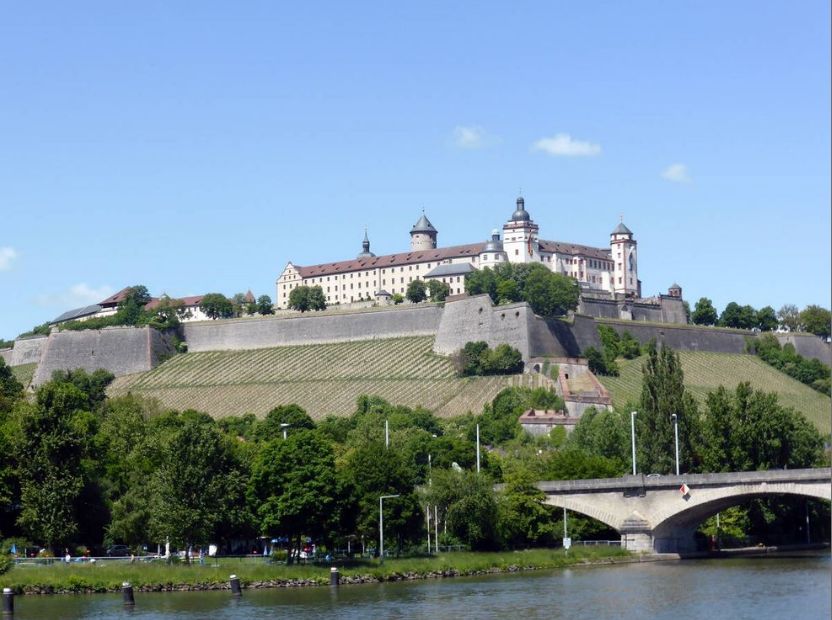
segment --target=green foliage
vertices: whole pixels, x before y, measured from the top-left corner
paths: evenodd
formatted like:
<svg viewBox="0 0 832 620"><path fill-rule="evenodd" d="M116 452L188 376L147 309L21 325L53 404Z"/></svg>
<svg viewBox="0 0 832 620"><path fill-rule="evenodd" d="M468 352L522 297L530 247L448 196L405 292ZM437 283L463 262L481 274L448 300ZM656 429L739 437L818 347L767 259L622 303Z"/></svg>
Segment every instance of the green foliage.
<svg viewBox="0 0 832 620"><path fill-rule="evenodd" d="M593 347L587 347L583 352L586 359L590 371L597 375L610 376L618 376L619 372L619 368L614 358L610 355L602 352Z"/></svg>
<svg viewBox="0 0 832 620"><path fill-rule="evenodd" d="M262 295L257 298L255 309L255 311L261 315L267 315L274 314L272 299L267 295Z"/></svg>
<svg viewBox="0 0 832 620"><path fill-rule="evenodd" d="M403 303L404 299L402 295L398 293L394 293L391 297L392 302L396 305Z"/></svg>
<svg viewBox="0 0 832 620"><path fill-rule="evenodd" d="M776 395L752 390L748 383L739 384L733 395L723 388L711 393L707 400L707 409L702 426L702 464L705 471L740 471L811 467L821 464L823 456L823 442L818 432L800 414L780 405Z"/></svg>
<svg viewBox="0 0 832 620"><path fill-rule="evenodd" d="M290 293L288 304L289 308L303 312L313 310L317 311L326 309L326 302L321 286L311 286L302 285L293 289Z"/></svg>
<svg viewBox="0 0 832 620"><path fill-rule="evenodd" d="M495 397L490 405L484 406L482 414L479 419L481 441L487 444L496 445L513 439L522 432L518 420L519 416L528 409L553 409L557 410L563 408L563 400L554 393L544 388L531 389L529 388L514 387L504 389ZM473 431L472 427L468 432L470 439Z"/></svg>
<svg viewBox="0 0 832 620"><path fill-rule="evenodd" d="M708 298L702 296L696 303L693 311L691 315L691 321L697 325L716 325L718 321L718 315L716 310L713 305L712 301Z"/></svg>
<svg viewBox="0 0 832 620"><path fill-rule="evenodd" d="M554 507L545 504L545 494L535 487L536 479L528 468L520 466L516 468L505 476L505 486L499 498L498 507L498 531L500 540L504 546L512 549L553 544L556 536L554 528Z"/></svg>
<svg viewBox="0 0 832 620"><path fill-rule="evenodd" d="M233 316L234 312L233 302L220 293L211 293L204 295L199 305L200 310L207 316L213 320L220 318L229 318Z"/></svg>
<svg viewBox="0 0 832 620"><path fill-rule="evenodd" d="M771 334L763 334L754 343L754 349L759 357L767 363L777 369L820 392L828 395L832 386L830 367L815 358L805 358L797 353L793 345L789 343L782 347L776 337Z"/></svg>
<svg viewBox="0 0 832 620"><path fill-rule="evenodd" d="M680 468L689 471L696 466L698 457L693 445L699 435L697 406L691 395L685 392L683 372L678 354L668 347L657 348L654 342L648 346L647 358L643 367L643 380L640 406L636 419L636 429L638 450L637 455L638 466L642 472L667 474L675 471L673 414L677 415L680 441Z"/></svg>
<svg viewBox="0 0 832 620"><path fill-rule="evenodd" d="M444 518L449 533L455 541L467 545L472 551L496 548L497 538L498 505L493 490L493 483L488 476L480 475L473 471L458 471L443 469L435 472L426 494L427 503L438 507Z"/></svg>
<svg viewBox="0 0 832 620"><path fill-rule="evenodd" d="M804 329L809 332L823 338L829 338L832 328L832 314L829 310L816 305L808 305L800 314L800 321Z"/></svg>
<svg viewBox="0 0 832 620"><path fill-rule="evenodd" d="M257 423L254 433L256 437L262 441L267 441L281 437L285 429L287 434L304 429L310 430L315 428L315 423L302 407L292 404L279 406L271 410L261 422Z"/></svg>
<svg viewBox="0 0 832 620"><path fill-rule="evenodd" d="M735 302L730 302L723 311L720 316L718 324L723 327L727 327L739 329L751 329L758 326L757 312L749 305L741 306Z"/></svg>
<svg viewBox="0 0 832 620"><path fill-rule="evenodd" d="M445 300L450 293L450 285L445 282L441 282L435 279L431 279L427 284L428 291L431 301L436 302L441 302Z"/></svg>
<svg viewBox="0 0 832 620"><path fill-rule="evenodd" d="M425 301L427 297L427 289L424 281L416 279L408 284L406 292L406 298L412 303L419 303Z"/></svg>
<svg viewBox="0 0 832 620"><path fill-rule="evenodd" d="M763 332L773 331L778 327L778 322L776 314L774 310L771 306L766 306L757 311L757 327Z"/></svg>
<svg viewBox="0 0 832 620"><path fill-rule="evenodd" d="M15 377L10 367L6 365L4 359L0 357L0 413L11 411L13 406L23 395L23 386Z"/></svg>
<svg viewBox="0 0 832 620"><path fill-rule="evenodd" d="M629 435L628 422L620 412L603 410L599 411L594 408L588 408L581 417L567 442L568 446L584 453L603 457L617 464L620 472L626 472L629 459Z"/></svg>
<svg viewBox="0 0 832 620"><path fill-rule="evenodd" d="M492 351L484 341L468 341L460 352L455 355L454 362L459 376L477 376L515 374L522 372L524 364L521 353L516 349L507 344L500 344Z"/></svg>
<svg viewBox="0 0 832 620"><path fill-rule="evenodd" d="M797 306L792 304L784 304L777 312L777 317L779 325L788 331L793 332L799 331L801 325L800 318L800 312Z"/></svg>
<svg viewBox="0 0 832 620"><path fill-rule="evenodd" d="M579 295L579 286L574 279L553 272L540 263L523 264L505 263L497 266L493 269L487 267L473 272L466 277L466 292L472 295L487 293L495 304L517 301L527 301L536 314L546 317L563 315L577 307Z"/></svg>

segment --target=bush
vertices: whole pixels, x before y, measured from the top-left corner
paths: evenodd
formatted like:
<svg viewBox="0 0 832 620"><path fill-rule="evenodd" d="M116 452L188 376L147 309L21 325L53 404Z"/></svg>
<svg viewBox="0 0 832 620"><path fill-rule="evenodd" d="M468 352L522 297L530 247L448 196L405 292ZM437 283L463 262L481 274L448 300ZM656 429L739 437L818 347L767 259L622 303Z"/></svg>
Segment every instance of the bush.
<svg viewBox="0 0 832 620"><path fill-rule="evenodd" d="M463 349L454 356L454 364L460 376L476 376L514 374L522 372L524 364L521 353L516 349L507 344L502 344L491 350L485 341L468 341Z"/></svg>

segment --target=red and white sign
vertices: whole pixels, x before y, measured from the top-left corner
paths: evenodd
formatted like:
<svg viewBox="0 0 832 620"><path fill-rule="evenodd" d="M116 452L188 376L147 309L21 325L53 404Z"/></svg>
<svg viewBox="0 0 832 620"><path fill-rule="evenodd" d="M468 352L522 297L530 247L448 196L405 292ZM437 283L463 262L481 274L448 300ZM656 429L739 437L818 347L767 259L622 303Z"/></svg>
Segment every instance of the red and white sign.
<svg viewBox="0 0 832 620"><path fill-rule="evenodd" d="M687 484L683 483L679 489L680 494L683 496L689 495L690 493L690 489Z"/></svg>

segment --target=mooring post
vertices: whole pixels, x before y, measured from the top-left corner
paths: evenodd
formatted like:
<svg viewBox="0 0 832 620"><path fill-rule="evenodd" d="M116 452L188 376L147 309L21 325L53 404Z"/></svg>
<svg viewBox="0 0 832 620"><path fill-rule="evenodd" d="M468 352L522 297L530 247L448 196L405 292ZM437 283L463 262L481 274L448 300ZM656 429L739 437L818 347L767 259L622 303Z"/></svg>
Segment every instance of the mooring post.
<svg viewBox="0 0 832 620"><path fill-rule="evenodd" d="M122 592L123 604L127 606L135 605L134 592L133 587L130 582L126 581L122 583Z"/></svg>
<svg viewBox="0 0 832 620"><path fill-rule="evenodd" d="M3 595L2 612L4 616L12 616L14 613L14 593L11 588L5 587L7 588L3 588Z"/></svg>
<svg viewBox="0 0 832 620"><path fill-rule="evenodd" d="M331 567L330 572L330 586L340 586L340 575L338 567Z"/></svg>
<svg viewBox="0 0 832 620"><path fill-rule="evenodd" d="M229 576L231 591L233 596L238 597L242 596L240 580L235 574Z"/></svg>

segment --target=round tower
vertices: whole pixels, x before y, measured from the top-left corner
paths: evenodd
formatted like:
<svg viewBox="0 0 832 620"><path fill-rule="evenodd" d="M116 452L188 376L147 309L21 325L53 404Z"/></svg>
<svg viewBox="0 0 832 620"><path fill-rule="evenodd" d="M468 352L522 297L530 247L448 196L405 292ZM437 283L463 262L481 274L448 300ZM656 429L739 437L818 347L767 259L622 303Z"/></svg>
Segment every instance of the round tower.
<svg viewBox="0 0 832 620"><path fill-rule="evenodd" d="M433 226L426 216L423 212L420 218L412 228L410 232L411 238L411 251L421 251L433 249L437 248L437 238L438 232Z"/></svg>

